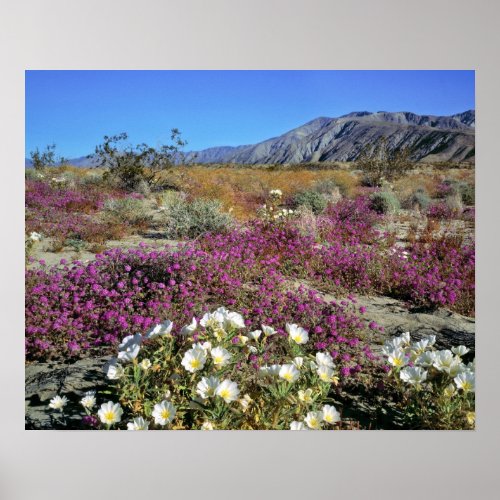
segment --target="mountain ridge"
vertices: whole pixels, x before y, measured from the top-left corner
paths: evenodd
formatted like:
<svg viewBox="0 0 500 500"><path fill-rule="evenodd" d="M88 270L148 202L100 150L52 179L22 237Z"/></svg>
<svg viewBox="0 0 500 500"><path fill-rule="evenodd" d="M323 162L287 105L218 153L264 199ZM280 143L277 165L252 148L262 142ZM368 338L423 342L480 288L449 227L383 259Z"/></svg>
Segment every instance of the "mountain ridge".
<svg viewBox="0 0 500 500"><path fill-rule="evenodd" d="M475 110L468 110L450 116L432 115L419 115L408 111L396 112L376 111L378 112L356 111L337 117L318 117L280 135L254 144L235 146L217 146L198 151L187 152L185 156L188 161L197 163L286 164L333 161L354 161L365 147L375 143L382 137L386 138L389 149L410 148L412 160L425 162L440 161L475 161ZM85 156L69 160L70 164L77 166L92 166L92 159Z"/></svg>

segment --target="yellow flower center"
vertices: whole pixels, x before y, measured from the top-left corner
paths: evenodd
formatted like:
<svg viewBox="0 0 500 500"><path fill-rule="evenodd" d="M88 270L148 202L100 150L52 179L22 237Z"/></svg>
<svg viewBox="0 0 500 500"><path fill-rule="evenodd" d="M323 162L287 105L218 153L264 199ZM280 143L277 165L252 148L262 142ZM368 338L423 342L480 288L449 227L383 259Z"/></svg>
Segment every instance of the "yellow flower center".
<svg viewBox="0 0 500 500"><path fill-rule="evenodd" d="M285 373L283 376L284 379L288 381L291 381L293 377L291 373Z"/></svg>
<svg viewBox="0 0 500 500"><path fill-rule="evenodd" d="M469 382L465 381L462 384L462 389L465 391L469 391L472 387L472 386Z"/></svg>
<svg viewBox="0 0 500 500"><path fill-rule="evenodd" d="M230 393L229 389L224 389L220 391L220 396L224 399L226 399L230 397Z"/></svg>
<svg viewBox="0 0 500 500"><path fill-rule="evenodd" d="M301 341L302 337L299 335L294 335L296 336L292 337L295 342L298 343Z"/></svg>
<svg viewBox="0 0 500 500"><path fill-rule="evenodd" d="M214 359L215 364L219 364L223 362L224 359L223 356L216 356Z"/></svg>
<svg viewBox="0 0 500 500"><path fill-rule="evenodd" d="M166 409L163 409L161 413L161 417L166 420L169 419L170 415L170 411Z"/></svg>
<svg viewBox="0 0 500 500"><path fill-rule="evenodd" d="M106 422L110 422L114 421L115 415L113 411L106 411L104 415L104 420L105 418Z"/></svg>
<svg viewBox="0 0 500 500"><path fill-rule="evenodd" d="M200 360L195 358L196 359L192 359L190 362L191 367L195 369L200 367L201 363Z"/></svg>
<svg viewBox="0 0 500 500"><path fill-rule="evenodd" d="M393 358L393 362L395 366L399 366L398 367L403 365L403 360L400 358Z"/></svg>

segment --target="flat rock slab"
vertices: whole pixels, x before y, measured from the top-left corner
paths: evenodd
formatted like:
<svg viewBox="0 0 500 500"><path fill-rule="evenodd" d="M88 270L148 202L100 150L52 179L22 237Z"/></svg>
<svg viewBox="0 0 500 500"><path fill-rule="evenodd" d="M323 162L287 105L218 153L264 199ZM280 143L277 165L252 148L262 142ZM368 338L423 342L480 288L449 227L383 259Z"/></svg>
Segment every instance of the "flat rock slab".
<svg viewBox="0 0 500 500"><path fill-rule="evenodd" d="M402 301L386 297L357 297L357 305L366 307L364 318L370 321L374 321L380 326L384 326L384 331L381 335L383 339L398 335L409 331L413 339L418 340L429 335L436 335L436 347L440 349L448 349L457 345L464 345L473 352L475 351L475 318L468 317L443 309L427 312L415 312L408 309ZM325 296L325 299L333 300L333 297Z"/></svg>
<svg viewBox="0 0 500 500"><path fill-rule="evenodd" d="M67 414L73 416L69 419L79 423L85 413L79 403L85 392L92 390L98 390L106 385L103 367L109 356L94 358L85 358L72 363L58 362L36 363L30 364L25 367L25 429L50 429L57 428L60 423L59 412L47 408L51 398L57 395L66 396L69 400L67 407Z"/></svg>

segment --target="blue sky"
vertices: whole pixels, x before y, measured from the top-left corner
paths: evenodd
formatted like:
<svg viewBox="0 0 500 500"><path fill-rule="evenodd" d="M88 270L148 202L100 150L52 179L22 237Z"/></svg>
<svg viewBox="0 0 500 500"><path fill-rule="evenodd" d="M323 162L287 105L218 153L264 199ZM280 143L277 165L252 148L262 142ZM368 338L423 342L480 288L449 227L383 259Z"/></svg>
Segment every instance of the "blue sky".
<svg viewBox="0 0 500 500"><path fill-rule="evenodd" d="M56 143L58 155L73 158L91 153L105 135L127 132L132 144L144 142L156 146L168 142L171 128L179 128L188 143L187 150L197 150L213 146L251 144L279 135L319 116L335 117L354 111L410 111L420 114L448 115L475 108L474 71L344 71L329 71L26 71L26 157L34 148Z"/></svg>

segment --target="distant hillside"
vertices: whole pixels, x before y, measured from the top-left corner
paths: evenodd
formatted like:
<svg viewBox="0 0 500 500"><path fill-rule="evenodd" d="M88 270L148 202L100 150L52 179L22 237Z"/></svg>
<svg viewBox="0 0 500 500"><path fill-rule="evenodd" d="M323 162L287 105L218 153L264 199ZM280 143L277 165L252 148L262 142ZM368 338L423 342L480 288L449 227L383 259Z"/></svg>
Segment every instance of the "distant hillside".
<svg viewBox="0 0 500 500"><path fill-rule="evenodd" d="M391 149L410 148L412 160L429 162L434 161L475 161L475 110L470 110L462 113L449 116L419 115L409 112L355 112L336 118L320 117L277 137L252 145L215 147L187 154L187 160L199 163L281 164L294 164L306 162L341 161L355 161L363 148L378 141L384 135ZM69 160L72 165L85 167L93 165L93 161L85 156ZM31 166L30 161L26 159L26 166Z"/></svg>

